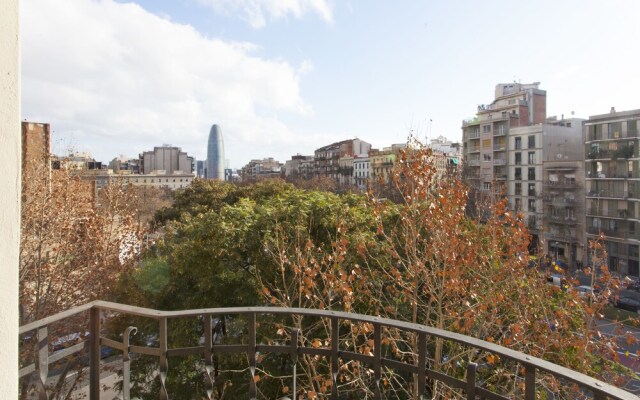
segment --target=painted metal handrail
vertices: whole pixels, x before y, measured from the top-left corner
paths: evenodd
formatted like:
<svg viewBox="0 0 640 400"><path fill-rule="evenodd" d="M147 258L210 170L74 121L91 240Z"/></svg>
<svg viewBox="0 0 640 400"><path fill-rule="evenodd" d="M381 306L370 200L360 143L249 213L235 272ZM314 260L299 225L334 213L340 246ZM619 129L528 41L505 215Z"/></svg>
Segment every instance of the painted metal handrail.
<svg viewBox="0 0 640 400"><path fill-rule="evenodd" d="M413 323L372 316L336 311L296 308L263 307L210 308L176 311L162 311L103 301L95 301L22 326L19 331L21 336L36 330L38 342L37 362L20 369L21 378L37 373L37 382L40 398L47 398L45 385L48 373L48 365L83 349L84 342L49 355L48 325L89 311L89 377L90 399L97 400L100 396L100 347L105 346L121 351L126 373L130 363L130 353L144 354L159 357L160 399L169 399L165 384L168 367L167 359L171 356L202 355L208 377L207 394L211 396L214 380L213 375L212 355L217 352L232 353L247 353L251 376L249 394L254 399L257 392L255 378L257 353L279 353L290 354L294 365L299 354L320 355L330 358L332 383L331 399L338 399L337 377L339 372L339 361L357 360L372 365L376 384L373 391L376 398L381 398L380 388L381 372L383 365L412 373L420 384L418 388L418 396L424 395L426 388L426 378L441 381L452 387L464 390L469 398L506 399L508 398L478 386L475 380L476 364L468 363L465 381L428 368L426 363L427 349L426 342L427 336L444 339L487 352L523 365L525 370L524 398L534 400L536 391L536 373L546 372L557 378L572 382L584 390L591 391L594 399L637 399L636 395L583 374L538 358L492 343L456 333ZM256 316L265 315L304 316L331 319L331 348L319 348L299 346L298 330L292 330L292 339L290 345L264 345L256 343ZM129 335L136 328L130 327L125 330L122 342L100 337L101 313L106 311L121 313L128 315L156 319L159 324L159 347L133 346L129 344ZM416 334L418 338L417 364L410 364L384 358L381 354L381 328L392 328ZM204 317L204 345L197 347L168 349L167 320L186 317ZM340 321L368 323L374 327L373 354L369 355L339 350ZM212 318L216 315L242 315L247 319L248 339L247 344L221 345L215 344L212 335ZM129 386L123 389L123 394L127 399ZM124 376L124 384L129 385L128 376Z"/></svg>

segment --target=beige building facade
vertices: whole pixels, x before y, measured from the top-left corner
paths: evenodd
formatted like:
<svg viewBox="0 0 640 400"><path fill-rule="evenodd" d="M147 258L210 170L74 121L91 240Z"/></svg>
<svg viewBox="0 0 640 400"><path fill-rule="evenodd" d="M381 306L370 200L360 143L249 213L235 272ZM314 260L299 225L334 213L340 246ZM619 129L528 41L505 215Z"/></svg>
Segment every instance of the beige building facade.
<svg viewBox="0 0 640 400"><path fill-rule="evenodd" d="M608 253L606 262L610 269L618 274L640 277L640 224L640 110L618 111L612 108L608 114L591 116L585 124L584 133L585 137L586 203L587 240L596 240L600 234L604 235L604 244Z"/></svg>

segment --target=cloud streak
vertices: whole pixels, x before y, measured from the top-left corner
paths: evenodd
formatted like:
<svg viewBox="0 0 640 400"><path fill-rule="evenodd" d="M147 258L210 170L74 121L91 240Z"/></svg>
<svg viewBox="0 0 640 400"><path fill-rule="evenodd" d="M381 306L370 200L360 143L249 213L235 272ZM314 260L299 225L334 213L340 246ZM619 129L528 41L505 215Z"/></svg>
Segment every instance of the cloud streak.
<svg viewBox="0 0 640 400"><path fill-rule="evenodd" d="M93 143L90 147L97 157L113 157L120 153L136 154L147 148L127 148L121 144L136 146L152 141L157 145L169 143L203 154L209 125L215 122L223 125L225 134L232 134L237 146L294 142L294 136L278 118L278 113L309 115L313 110L302 98L299 87L300 77L312 69L308 61L295 67L283 60L271 60L257 57L254 44L224 41L203 36L191 26L178 24L152 14L134 4L122 4L109 0L71 0L67 1L25 0L22 4L22 66L23 118L52 123L54 130L73 134ZM230 158L242 156L231 149Z"/></svg>
<svg viewBox="0 0 640 400"><path fill-rule="evenodd" d="M230 15L238 14L251 26L255 29L264 28L268 21L273 21L286 18L290 15L298 19L302 18L305 14L310 13L315 14L327 23L333 23L333 13L331 5L325 0L200 0L200 3L213 9L215 12Z"/></svg>

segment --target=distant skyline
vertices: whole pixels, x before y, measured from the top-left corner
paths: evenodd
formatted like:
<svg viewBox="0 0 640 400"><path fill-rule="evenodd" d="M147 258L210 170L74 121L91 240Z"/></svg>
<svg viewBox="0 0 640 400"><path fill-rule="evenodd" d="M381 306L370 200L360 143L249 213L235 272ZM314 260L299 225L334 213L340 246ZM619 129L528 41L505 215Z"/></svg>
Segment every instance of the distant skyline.
<svg viewBox="0 0 640 400"><path fill-rule="evenodd" d="M371 0L352 1L308 0L21 0L22 119L52 124L52 150L60 152L69 147L105 162L121 154L132 157L167 142L177 146L199 160L206 159L209 128L216 122L225 133L225 156L236 169L253 159L273 157L283 162L295 154L312 154L314 149L338 140L358 137L378 148L405 141L410 131L432 138L442 135L452 140L461 140L461 120L474 116L477 105L492 101L495 84L503 82L541 82L540 88L547 91L547 115L587 117L608 112L613 105L617 110L640 109L639 53L634 45L640 37L640 1L503 1L395 2Z"/></svg>

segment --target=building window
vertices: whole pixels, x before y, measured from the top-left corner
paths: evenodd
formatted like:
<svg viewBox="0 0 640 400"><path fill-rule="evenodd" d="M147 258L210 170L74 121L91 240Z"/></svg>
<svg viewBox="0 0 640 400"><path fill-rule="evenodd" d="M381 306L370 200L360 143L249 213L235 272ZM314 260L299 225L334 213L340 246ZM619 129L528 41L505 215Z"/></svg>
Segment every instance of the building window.
<svg viewBox="0 0 640 400"><path fill-rule="evenodd" d="M528 196L535 196L536 194L535 187L535 183L529 183L528 186Z"/></svg>
<svg viewBox="0 0 640 400"><path fill-rule="evenodd" d="M514 147L517 151L518 150L522 148L522 138L520 137L516 137L515 140Z"/></svg>
<svg viewBox="0 0 640 400"><path fill-rule="evenodd" d="M522 183L518 182L519 183L515 183L515 195L521 195L522 193Z"/></svg>
<svg viewBox="0 0 640 400"><path fill-rule="evenodd" d="M482 127L483 129L483 133L487 133L491 132L491 127L490 125L486 125Z"/></svg>
<svg viewBox="0 0 640 400"><path fill-rule="evenodd" d="M521 168L517 167L516 169L515 167L515 180L521 180L522 178Z"/></svg>
<svg viewBox="0 0 640 400"><path fill-rule="evenodd" d="M482 147L486 149L491 148L491 139L484 139L482 143Z"/></svg>
<svg viewBox="0 0 640 400"><path fill-rule="evenodd" d="M566 219L575 220L575 212L573 208L566 208L565 211Z"/></svg>
<svg viewBox="0 0 640 400"><path fill-rule="evenodd" d="M516 198L515 201L515 209L516 211L520 211L522 207L521 204L521 198Z"/></svg>
<svg viewBox="0 0 640 400"><path fill-rule="evenodd" d="M536 203L535 199L529 199L528 202L528 211L531 212L536 212Z"/></svg>
<svg viewBox="0 0 640 400"><path fill-rule="evenodd" d="M522 161L522 154L520 152L516 152L515 155L515 164L517 165L521 165Z"/></svg>
<svg viewBox="0 0 640 400"><path fill-rule="evenodd" d="M535 152L528 152L528 164L535 164Z"/></svg>
<svg viewBox="0 0 640 400"><path fill-rule="evenodd" d="M535 135L531 135L529 136L528 137L528 148L535 148Z"/></svg>
<svg viewBox="0 0 640 400"><path fill-rule="evenodd" d="M489 154L483 154L483 160L486 161L491 161L491 155Z"/></svg>
<svg viewBox="0 0 640 400"><path fill-rule="evenodd" d="M532 167L528 168L528 180L535 180L536 178L535 167Z"/></svg>
<svg viewBox="0 0 640 400"><path fill-rule="evenodd" d="M483 190L487 190L487 191L491 189L491 182L483 182Z"/></svg>

